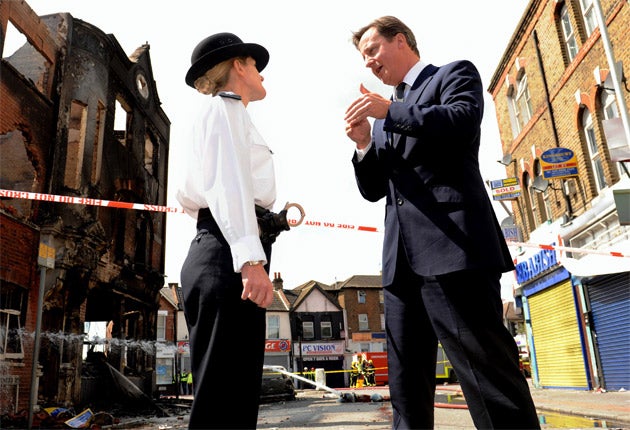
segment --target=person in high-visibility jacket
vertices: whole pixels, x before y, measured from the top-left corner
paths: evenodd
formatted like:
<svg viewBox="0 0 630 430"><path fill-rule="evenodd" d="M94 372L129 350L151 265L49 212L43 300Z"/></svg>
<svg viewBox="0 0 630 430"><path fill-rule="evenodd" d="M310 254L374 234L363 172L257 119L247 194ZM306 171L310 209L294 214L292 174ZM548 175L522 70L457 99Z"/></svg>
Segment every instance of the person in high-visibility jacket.
<svg viewBox="0 0 630 430"><path fill-rule="evenodd" d="M186 395L189 394L188 391L188 387L187 383L188 375L192 372L186 371L182 371L180 375L179 383L180 385L180 391L182 395Z"/></svg>
<svg viewBox="0 0 630 430"><path fill-rule="evenodd" d="M372 360L370 359L366 361L364 368L364 378L367 386L374 386L376 385L375 380L375 368Z"/></svg>
<svg viewBox="0 0 630 430"><path fill-rule="evenodd" d="M188 372L187 379L186 377L187 389L187 393L188 395L192 395L194 394L193 389L193 376L192 372Z"/></svg>

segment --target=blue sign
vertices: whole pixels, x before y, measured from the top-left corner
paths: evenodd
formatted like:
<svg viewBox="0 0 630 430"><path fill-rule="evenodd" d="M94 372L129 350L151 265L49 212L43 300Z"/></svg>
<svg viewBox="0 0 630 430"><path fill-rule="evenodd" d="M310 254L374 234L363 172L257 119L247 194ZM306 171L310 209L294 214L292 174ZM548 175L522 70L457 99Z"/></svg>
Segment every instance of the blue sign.
<svg viewBox="0 0 630 430"><path fill-rule="evenodd" d="M558 147L547 150L541 154L541 163L542 175L544 179L554 179L569 177L578 175L577 160L574 153L571 149Z"/></svg>
<svg viewBox="0 0 630 430"><path fill-rule="evenodd" d="M558 264L557 257L555 250L551 249L552 250L543 250L537 253L526 261L518 263L515 268L518 283L522 284ZM555 243L551 244L555 246Z"/></svg>

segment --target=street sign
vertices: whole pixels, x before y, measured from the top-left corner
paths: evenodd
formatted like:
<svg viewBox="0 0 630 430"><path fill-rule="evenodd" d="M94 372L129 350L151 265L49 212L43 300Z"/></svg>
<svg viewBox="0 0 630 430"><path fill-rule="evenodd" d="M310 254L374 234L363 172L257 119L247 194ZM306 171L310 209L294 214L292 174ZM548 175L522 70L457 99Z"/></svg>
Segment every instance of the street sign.
<svg viewBox="0 0 630 430"><path fill-rule="evenodd" d="M38 265L42 266L47 268L54 269L55 263L55 248L48 244L46 239L42 239L39 244Z"/></svg>

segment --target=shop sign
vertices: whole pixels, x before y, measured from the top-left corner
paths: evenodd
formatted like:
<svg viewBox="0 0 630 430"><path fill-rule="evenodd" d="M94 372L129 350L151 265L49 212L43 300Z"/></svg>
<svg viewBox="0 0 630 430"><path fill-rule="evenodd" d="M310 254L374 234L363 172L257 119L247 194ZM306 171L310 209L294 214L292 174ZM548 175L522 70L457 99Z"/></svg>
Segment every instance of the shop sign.
<svg viewBox="0 0 630 430"><path fill-rule="evenodd" d="M322 342L320 343L317 342L313 343L302 343L297 349L296 353L304 355L343 355L345 350L343 342ZM299 347L301 347L301 352L299 348ZM295 344L295 342L294 345L299 346Z"/></svg>
<svg viewBox="0 0 630 430"><path fill-rule="evenodd" d="M540 157L542 173L543 179L555 179L576 176L578 175L577 160L573 151L567 148L558 147L546 150Z"/></svg>
<svg viewBox="0 0 630 430"><path fill-rule="evenodd" d="M276 339L278 340L267 339L265 345L265 352L286 352L290 350L291 345L289 340L285 339Z"/></svg>
<svg viewBox="0 0 630 430"><path fill-rule="evenodd" d="M544 272L550 268L558 264L556 251L553 249L549 250L545 249L540 251L525 261L516 264L517 283L522 284ZM551 245L555 246L555 242Z"/></svg>

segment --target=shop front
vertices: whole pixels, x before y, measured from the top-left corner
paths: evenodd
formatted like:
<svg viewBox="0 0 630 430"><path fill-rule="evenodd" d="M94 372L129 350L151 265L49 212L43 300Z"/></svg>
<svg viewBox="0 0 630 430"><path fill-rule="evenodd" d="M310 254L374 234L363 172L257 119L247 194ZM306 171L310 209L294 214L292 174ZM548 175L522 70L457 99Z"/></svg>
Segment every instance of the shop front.
<svg viewBox="0 0 630 430"><path fill-rule="evenodd" d="M538 250L526 258L520 259L516 266L517 281L521 286L523 310L525 317L528 342L530 348L532 381L536 387L551 388L590 389L590 382L585 326L582 319L583 311L578 289L573 284L571 274L559 264L555 250L551 249Z"/></svg>
<svg viewBox="0 0 630 430"><path fill-rule="evenodd" d="M306 372L308 376L313 375L314 380L315 369L324 369L326 382L325 385L331 388L339 388L344 387L344 352L345 350L343 341L335 341L333 342L301 342L301 344L294 344L294 357L295 369L302 369L302 373ZM305 384L303 388L313 388L313 386L307 387Z"/></svg>

